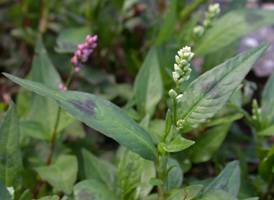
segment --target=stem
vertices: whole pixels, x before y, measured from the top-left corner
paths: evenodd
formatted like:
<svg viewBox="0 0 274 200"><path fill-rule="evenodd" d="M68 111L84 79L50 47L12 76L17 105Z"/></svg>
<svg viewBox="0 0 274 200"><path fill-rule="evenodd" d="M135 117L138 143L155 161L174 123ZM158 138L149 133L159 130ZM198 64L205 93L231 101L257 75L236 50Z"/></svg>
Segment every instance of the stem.
<svg viewBox="0 0 274 200"><path fill-rule="evenodd" d="M166 162L167 163L165 160L165 157L163 157L160 155L159 155L157 160L156 161L157 177L164 182L166 181L164 179L165 177ZM158 188L158 192L159 200L163 200L165 199L165 195L166 195L164 190L163 185L158 185L157 188Z"/></svg>
<svg viewBox="0 0 274 200"><path fill-rule="evenodd" d="M50 142L50 150L49 155L48 155L46 164L49 165L51 164L54 150L54 145L57 135L58 126L60 121L61 111L61 107L59 107L57 113L56 121L54 127L53 131L51 135L52 135ZM36 198L45 182L45 181L43 178L37 185L35 190L34 193L34 198ZM66 87L68 87L70 83L75 72L73 68L72 69L67 80L65 84Z"/></svg>
<svg viewBox="0 0 274 200"><path fill-rule="evenodd" d="M188 19L191 15L201 4L206 3L212 0L199 0L194 2L193 1L192 5L188 6L190 7L185 8L181 14L181 21L184 22Z"/></svg>
<svg viewBox="0 0 274 200"><path fill-rule="evenodd" d="M267 200L269 195L270 195L273 187L274 182L274 178L271 178L271 179L266 192L262 199L263 200Z"/></svg>

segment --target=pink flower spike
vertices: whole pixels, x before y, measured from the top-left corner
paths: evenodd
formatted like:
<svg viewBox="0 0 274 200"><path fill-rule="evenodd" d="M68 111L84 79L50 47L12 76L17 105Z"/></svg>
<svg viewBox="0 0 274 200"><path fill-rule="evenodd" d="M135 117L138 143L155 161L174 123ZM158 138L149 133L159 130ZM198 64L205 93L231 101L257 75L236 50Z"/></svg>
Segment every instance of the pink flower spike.
<svg viewBox="0 0 274 200"><path fill-rule="evenodd" d="M66 88L64 85L63 90L67 90L67 86Z"/></svg>
<svg viewBox="0 0 274 200"><path fill-rule="evenodd" d="M97 43L95 43L91 45L92 48L96 48L97 47Z"/></svg>
<svg viewBox="0 0 274 200"><path fill-rule="evenodd" d="M98 37L98 35L95 35L91 38L93 38L93 41L97 41Z"/></svg>
<svg viewBox="0 0 274 200"><path fill-rule="evenodd" d="M91 39L89 38L93 38L89 35L87 35L86 38L86 42L87 42Z"/></svg>
<svg viewBox="0 0 274 200"><path fill-rule="evenodd" d="M82 69L80 67L75 67L75 72L78 72Z"/></svg>
<svg viewBox="0 0 274 200"><path fill-rule="evenodd" d="M83 51L84 47L85 49L85 44L79 44L78 46L78 50Z"/></svg>
<svg viewBox="0 0 274 200"><path fill-rule="evenodd" d="M82 54L80 50L77 50L74 55L79 58L83 55Z"/></svg>
<svg viewBox="0 0 274 200"><path fill-rule="evenodd" d="M74 57L76 56L72 57L70 61L72 65L77 65L78 61L76 57Z"/></svg>

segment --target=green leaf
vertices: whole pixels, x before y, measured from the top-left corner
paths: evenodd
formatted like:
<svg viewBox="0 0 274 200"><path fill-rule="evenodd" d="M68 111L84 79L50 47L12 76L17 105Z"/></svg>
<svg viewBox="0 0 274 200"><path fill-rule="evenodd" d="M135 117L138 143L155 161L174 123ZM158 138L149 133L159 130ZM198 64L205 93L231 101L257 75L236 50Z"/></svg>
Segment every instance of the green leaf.
<svg viewBox="0 0 274 200"><path fill-rule="evenodd" d="M221 189L226 191L231 194L232 194L236 197L238 194L240 187L240 183L241 179L239 163L238 161L232 161L234 162L230 162L220 174L209 184L205 191L208 191L212 189Z"/></svg>
<svg viewBox="0 0 274 200"><path fill-rule="evenodd" d="M268 43L242 53L220 65L205 73L191 83L184 93L184 97L181 104L182 106L179 105L178 114L179 118L185 120L186 124L186 131L190 127L196 127L201 123L212 117L225 105L229 98L233 93L249 71L252 66L269 46L269 43Z"/></svg>
<svg viewBox="0 0 274 200"><path fill-rule="evenodd" d="M50 141L50 137L49 133L45 132L45 131L42 125L39 123L35 121L20 121L20 133L26 136L28 136L42 140L49 141Z"/></svg>
<svg viewBox="0 0 274 200"><path fill-rule="evenodd" d="M19 140L19 123L18 116L16 111L15 104L10 99L10 106L6 114L3 122L0 128L0 181L7 187L12 187L16 190L20 189L22 183L21 174L23 166L22 161Z"/></svg>
<svg viewBox="0 0 274 200"><path fill-rule="evenodd" d="M74 53L77 49L77 45L85 42L85 39L88 34L91 34L91 32L90 28L86 27L81 28L77 27L78 28L69 28L64 30L58 35L57 40L57 47L54 49L59 53Z"/></svg>
<svg viewBox="0 0 274 200"><path fill-rule="evenodd" d="M36 122L41 124L46 134L44 138L48 138L52 133L54 129L56 121L58 110L59 107L57 103L52 100L33 93L30 100L31 102L31 106L29 112L25 112L27 113L21 117L21 120L26 121L31 121ZM59 84L62 83L60 76L51 61L44 46L41 36L39 36L36 42L35 51L35 55L33 59L31 71L30 76L31 80L42 83L48 86L58 89ZM58 131L60 131L60 128L66 126L72 119L72 117L67 115L64 111L62 111L59 123ZM42 138L40 135L40 139Z"/></svg>
<svg viewBox="0 0 274 200"><path fill-rule="evenodd" d="M53 196L48 196L37 199L39 200L60 200L59 196L55 195Z"/></svg>
<svg viewBox="0 0 274 200"><path fill-rule="evenodd" d="M200 56L208 54L219 50L245 35L265 25L274 24L273 18L274 14L271 10L249 9L240 9L228 13L221 17L213 27L207 31L200 43L198 47L194 51L196 56Z"/></svg>
<svg viewBox="0 0 274 200"><path fill-rule="evenodd" d="M153 47L149 52L136 78L135 83L135 92L137 104L137 107L139 111L143 116L149 113L152 117L157 104L158 104L162 97L163 93L163 86L159 64L157 54L157 50Z"/></svg>
<svg viewBox="0 0 274 200"><path fill-rule="evenodd" d="M196 200L236 200L238 199L234 197L234 196L227 192L223 190L219 189L213 189L209 191L202 195L197 198L194 199Z"/></svg>
<svg viewBox="0 0 274 200"><path fill-rule="evenodd" d="M152 186L164 185L164 184L163 180L161 180L156 178L152 178L149 180L149 184Z"/></svg>
<svg viewBox="0 0 274 200"><path fill-rule="evenodd" d="M274 146L272 146L272 147L268 152L264 159L263 159L259 165L259 173L262 178L267 182L269 182L273 179L274 173L273 174L274 158Z"/></svg>
<svg viewBox="0 0 274 200"><path fill-rule="evenodd" d="M183 182L183 172L181 167L179 163L175 159L169 158L168 161L167 166L167 170L171 167L173 167L169 172L167 176L164 188L168 191L174 189L176 189L180 188Z"/></svg>
<svg viewBox="0 0 274 200"><path fill-rule="evenodd" d="M176 138L168 144L163 143L162 145L163 149L167 152L178 152L188 148L194 144L196 142L189 140L188 140L184 138L179 135Z"/></svg>
<svg viewBox="0 0 274 200"><path fill-rule="evenodd" d="M21 79L8 74L4 74L9 78L19 84L39 94L56 100L58 104L73 116L87 124L87 125L104 134L114 139L124 146L137 153L143 157L147 159L154 160L157 154L156 149L151 140L147 132L142 128L133 120L126 115L120 108L108 101L99 98L91 94L79 92L69 91L54 89L42 84L31 81Z"/></svg>
<svg viewBox="0 0 274 200"><path fill-rule="evenodd" d="M98 158L91 153L84 149L83 148L82 152L84 163L85 174L87 179L95 179L100 181L107 186L108 190L111 191L117 191L118 180L117 175L117 170L112 164L108 162Z"/></svg>
<svg viewBox="0 0 274 200"><path fill-rule="evenodd" d="M180 199L187 200L191 200L197 196L201 191L203 187L203 185L190 185L192 186L185 187L181 190L178 191L170 196L167 200L176 200Z"/></svg>
<svg viewBox="0 0 274 200"><path fill-rule="evenodd" d="M259 197L254 197L250 198L242 199L243 200L259 200Z"/></svg>
<svg viewBox="0 0 274 200"><path fill-rule="evenodd" d="M175 29L176 21L176 14L177 4L177 0L173 0L169 1L169 9L168 13L167 13L165 18L163 27L162 27L158 37L155 43L157 45L161 44L164 41L168 39L172 36Z"/></svg>
<svg viewBox="0 0 274 200"><path fill-rule="evenodd" d="M141 178L140 183L141 185L136 188L135 200L136 199L143 199L150 194L150 193L153 188L149 183L150 179L156 177L156 171L154 162L148 160L144 160L144 163Z"/></svg>
<svg viewBox="0 0 274 200"><path fill-rule="evenodd" d="M75 200L89 200L87 199L94 200L118 200L118 199L112 192L108 190L107 186L105 185L101 182L97 180L91 179L92 180L88 180L82 181L75 185L73 189L73 193L75 197Z"/></svg>
<svg viewBox="0 0 274 200"><path fill-rule="evenodd" d="M257 136L265 137L272 136L274 135L274 124L270 126L265 129L262 130L257 132L256 133ZM268 109L271 110L273 109Z"/></svg>
<svg viewBox="0 0 274 200"><path fill-rule="evenodd" d="M118 177L120 181L120 185L122 192L123 199L131 199L129 198L135 196L136 189L141 180L142 172L144 168L144 159L137 154L132 152L127 149L125 149L118 166Z"/></svg>
<svg viewBox="0 0 274 200"><path fill-rule="evenodd" d="M198 163L205 162L211 159L214 154L214 153L218 152L218 150L223 142L231 125L230 123L211 129L197 139L195 144L192 148L192 155L191 159L194 163Z"/></svg>
<svg viewBox="0 0 274 200"><path fill-rule="evenodd" d="M3 200L12 200L12 198L10 194L4 185L0 182L0 199Z"/></svg>
<svg viewBox="0 0 274 200"><path fill-rule="evenodd" d="M274 82L274 71L271 76L268 80L263 91L262 96L262 100L261 104L262 114L263 120L266 120L270 126L274 124L274 110L268 108L273 108L274 106L274 86L273 88Z"/></svg>
<svg viewBox="0 0 274 200"><path fill-rule="evenodd" d="M241 119L244 115L241 113L238 113L229 115L219 118L213 119L209 122L204 125L207 127L208 127L220 125L230 123L237 120Z"/></svg>
<svg viewBox="0 0 274 200"><path fill-rule="evenodd" d="M32 199L32 195L30 189L28 189L24 191L20 196L19 200L28 200Z"/></svg>
<svg viewBox="0 0 274 200"><path fill-rule="evenodd" d="M56 161L49 166L44 166L35 168L35 169L40 176L55 188L62 191L67 194L71 194L73 185L75 183L77 176L78 165L77 160L75 156L67 155L62 155L56 159Z"/></svg>

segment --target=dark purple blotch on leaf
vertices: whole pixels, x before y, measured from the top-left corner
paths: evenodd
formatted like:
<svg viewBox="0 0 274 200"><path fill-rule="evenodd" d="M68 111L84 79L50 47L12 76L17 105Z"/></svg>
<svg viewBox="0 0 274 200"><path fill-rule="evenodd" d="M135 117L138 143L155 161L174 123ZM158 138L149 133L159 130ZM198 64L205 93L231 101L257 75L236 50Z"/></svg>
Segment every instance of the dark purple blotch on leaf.
<svg viewBox="0 0 274 200"><path fill-rule="evenodd" d="M72 103L77 109L84 113L88 115L92 115L95 114L94 108L96 107L96 106L93 101L89 100L80 101L72 99L67 101L71 103Z"/></svg>

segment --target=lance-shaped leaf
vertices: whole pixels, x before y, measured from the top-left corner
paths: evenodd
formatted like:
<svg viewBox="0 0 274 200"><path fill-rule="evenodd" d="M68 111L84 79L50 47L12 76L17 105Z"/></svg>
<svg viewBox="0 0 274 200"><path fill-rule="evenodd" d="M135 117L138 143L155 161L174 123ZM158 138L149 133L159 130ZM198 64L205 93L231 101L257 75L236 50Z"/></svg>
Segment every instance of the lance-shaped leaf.
<svg viewBox="0 0 274 200"><path fill-rule="evenodd" d="M147 159L154 160L157 153L155 146L154 146L148 133L133 120L125 114L123 110L110 102L99 98L91 94L81 92L58 90L36 82L25 80L8 74L4 74L9 78L22 86L39 94L56 100L59 105L73 116L87 124L89 126L115 140L126 147Z"/></svg>
<svg viewBox="0 0 274 200"><path fill-rule="evenodd" d="M186 127L195 127L201 123L212 117L225 105L229 98L237 88L242 81L253 65L269 46L269 43L267 43L242 53L205 73L195 80L189 86L186 90L180 107L179 106L178 116L186 122Z"/></svg>
<svg viewBox="0 0 274 200"><path fill-rule="evenodd" d="M167 200L176 200L180 199L187 200L191 200L195 198L201 191L203 187L203 185L192 185L190 186L182 188L184 189L179 190L175 193L170 196Z"/></svg>
<svg viewBox="0 0 274 200"><path fill-rule="evenodd" d="M179 135L175 138L175 139L168 144L162 143L162 146L165 151L170 152L178 152L188 148L189 147L195 143L195 142L184 138Z"/></svg>
<svg viewBox="0 0 274 200"><path fill-rule="evenodd" d="M206 33L199 45L195 51L196 56L200 56L217 51L233 42L246 34L251 32L262 26L270 24L274 24L274 19L273 21L274 14L271 10L247 9L240 9L228 13L218 20L216 24L210 29Z"/></svg>
<svg viewBox="0 0 274 200"><path fill-rule="evenodd" d="M266 119L269 125L273 125L274 123L274 109L269 109L274 107L274 86L273 88L274 82L274 71L268 80L266 85L265 86L264 90L262 94L262 116L265 121Z"/></svg>
<svg viewBox="0 0 274 200"><path fill-rule="evenodd" d="M103 184L103 183L99 181L94 179L89 179L91 180L85 180L81 182L80 182L74 186L73 191L75 199L76 200L89 200L87 199L94 200L118 200L119 198L115 196L112 192L108 190L107 186Z"/></svg>
<svg viewBox="0 0 274 200"><path fill-rule="evenodd" d="M10 194L4 185L0 182L0 199L3 200L12 200L12 198Z"/></svg>
<svg viewBox="0 0 274 200"><path fill-rule="evenodd" d="M162 80L158 59L157 52L156 48L152 48L149 52L136 78L135 83L135 90L137 105L137 107L139 111L143 116L146 114L150 114L150 116L152 116L155 110L156 105L157 105L161 98L163 93L163 85Z"/></svg>
<svg viewBox="0 0 274 200"><path fill-rule="evenodd" d="M197 200L239 200L231 194L223 190L219 189L213 189L196 198L194 199Z"/></svg>
<svg viewBox="0 0 274 200"><path fill-rule="evenodd" d="M19 140L19 122L18 117L14 103L10 99L10 105L9 109L6 114L5 118L0 128L0 181L7 187L13 187L17 190L21 188L21 179L22 163L20 147Z"/></svg>
<svg viewBox="0 0 274 200"><path fill-rule="evenodd" d="M240 176L241 178L240 171L239 163L238 161L234 161L230 163L225 167L225 168L209 185L206 189L205 191L208 191L212 189L221 189L226 191L235 196L237 196L240 188L240 180L241 182Z"/></svg>
<svg viewBox="0 0 274 200"><path fill-rule="evenodd" d="M116 191L117 189L118 182L117 173L117 169L110 163L104 160L98 158L91 153L84 149L82 151L84 162L85 174L87 179L96 179L100 181L105 184L110 191Z"/></svg>
<svg viewBox="0 0 274 200"><path fill-rule="evenodd" d="M63 155L59 157L58 157L56 161L49 166L46 166L38 167L35 169L39 175L49 183L55 188L62 191L67 194L71 194L73 185L75 183L77 176L78 165L77 160L75 156L67 155Z"/></svg>

